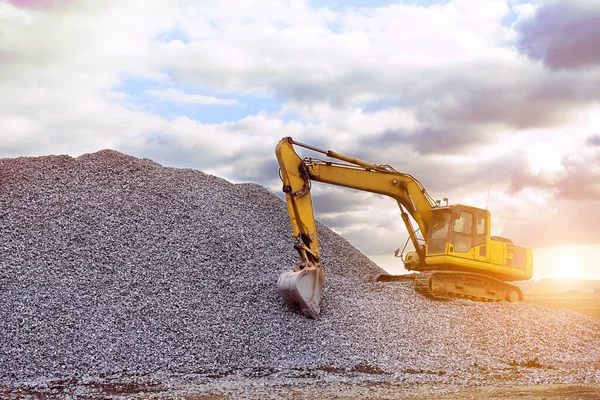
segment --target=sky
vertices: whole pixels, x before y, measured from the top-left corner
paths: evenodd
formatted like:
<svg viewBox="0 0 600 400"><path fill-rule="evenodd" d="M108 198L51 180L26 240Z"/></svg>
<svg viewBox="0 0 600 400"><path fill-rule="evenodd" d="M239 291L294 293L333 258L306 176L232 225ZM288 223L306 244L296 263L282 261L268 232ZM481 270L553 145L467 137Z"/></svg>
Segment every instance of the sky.
<svg viewBox="0 0 600 400"><path fill-rule="evenodd" d="M534 278L600 278L600 2L593 0L450 0L440 1L214 0L192 1L160 0L0 0L0 157L37 156L53 154L79 155L108 148L138 157L147 157L167 166L198 169L237 182L257 182L282 196L273 149L283 136L379 164L388 164L419 179L434 198L490 209L493 234L507 237L534 250ZM313 186L315 216L389 271L402 272L401 262L392 255L408 238L395 202L389 198L321 184Z"/></svg>

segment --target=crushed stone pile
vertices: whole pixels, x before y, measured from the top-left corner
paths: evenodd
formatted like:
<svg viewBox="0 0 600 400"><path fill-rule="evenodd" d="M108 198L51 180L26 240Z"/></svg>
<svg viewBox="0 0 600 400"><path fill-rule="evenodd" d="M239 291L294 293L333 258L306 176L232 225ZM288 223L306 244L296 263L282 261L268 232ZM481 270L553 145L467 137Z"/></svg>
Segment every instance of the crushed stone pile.
<svg viewBox="0 0 600 400"><path fill-rule="evenodd" d="M108 150L75 158L60 156L0 159L0 385L39 379L62 379L121 374L221 377L243 370L248 377L276 374L296 379L349 374L406 382L447 382L454 383L519 382L535 383L600 382L600 321L570 311L549 309L525 303L478 303L462 300L438 303L415 294L410 283L384 283L372 281L381 270L340 236L320 224L319 232L327 278L320 320L308 320L288 310L276 291L277 275L294 267L297 261L284 201L257 184L234 184L196 170L168 168L151 161Z"/></svg>

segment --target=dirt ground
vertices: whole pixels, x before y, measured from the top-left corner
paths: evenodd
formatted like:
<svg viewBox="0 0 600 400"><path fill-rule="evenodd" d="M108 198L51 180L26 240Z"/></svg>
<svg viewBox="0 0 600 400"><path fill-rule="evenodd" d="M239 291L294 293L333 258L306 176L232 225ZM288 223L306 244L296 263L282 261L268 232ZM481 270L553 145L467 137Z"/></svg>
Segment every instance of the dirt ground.
<svg viewBox="0 0 600 400"><path fill-rule="evenodd" d="M81 385L70 381L66 381L41 388L23 388L17 389L0 386L0 399L34 399L38 400L55 399L111 399L115 400L132 399L206 400L277 399L331 399L344 400L377 399L389 400L398 399L419 400L430 399L453 400L485 399L520 400L576 400L600 399L600 384L527 385L511 386L507 385L487 386L463 386L443 384L369 383L322 383L295 385L264 385L257 381L247 380L243 382L234 381L185 386L176 385L121 383L98 383Z"/></svg>
<svg viewBox="0 0 600 400"><path fill-rule="evenodd" d="M568 309L600 319L600 293L588 293L566 292L568 293L554 294L540 294L536 295L532 294L527 294L523 297L525 302L536 304L547 307L557 309Z"/></svg>
<svg viewBox="0 0 600 400"><path fill-rule="evenodd" d="M552 400L557 399L600 399L600 385L538 385L534 386L498 387L486 387L474 389L470 389L450 394L437 396L438 399L452 400L485 399L535 400L542 399ZM421 399L427 397L419 396L409 398L413 399Z"/></svg>
<svg viewBox="0 0 600 400"><path fill-rule="evenodd" d="M600 399L600 385L540 385L518 386L489 386L462 388L455 386L433 386L421 385L411 386L383 384L360 386L332 384L334 385L315 386L300 388L282 387L263 390L258 389L237 391L219 394L195 394L184 395L183 399L192 400L269 399L329 399L348 400L371 399L397 399L420 400L425 399L458 400L478 399L527 400L575 400Z"/></svg>

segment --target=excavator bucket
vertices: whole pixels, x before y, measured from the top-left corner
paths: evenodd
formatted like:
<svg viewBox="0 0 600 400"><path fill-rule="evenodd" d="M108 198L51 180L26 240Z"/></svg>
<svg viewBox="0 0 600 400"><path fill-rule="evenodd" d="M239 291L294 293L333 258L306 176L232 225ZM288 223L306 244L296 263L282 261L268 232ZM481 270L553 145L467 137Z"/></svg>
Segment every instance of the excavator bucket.
<svg viewBox="0 0 600 400"><path fill-rule="evenodd" d="M280 275L277 286L280 294L285 301L289 308L307 317L315 319L319 317L320 311L319 305L325 278L325 273L323 267L308 267L295 271L285 272Z"/></svg>

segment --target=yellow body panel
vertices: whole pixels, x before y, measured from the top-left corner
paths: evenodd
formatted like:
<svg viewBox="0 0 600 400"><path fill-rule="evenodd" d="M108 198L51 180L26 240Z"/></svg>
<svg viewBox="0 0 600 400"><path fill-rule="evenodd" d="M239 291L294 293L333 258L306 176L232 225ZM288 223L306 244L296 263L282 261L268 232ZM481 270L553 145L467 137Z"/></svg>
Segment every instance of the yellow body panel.
<svg viewBox="0 0 600 400"><path fill-rule="evenodd" d="M531 278L532 274L532 261L531 250L527 249L528 255L528 261L524 269L511 267L501 264L489 263L471 259L459 257L455 255L446 255L426 256L425 261L426 265L433 268L425 268L425 270L430 269L442 269L439 267L452 270L463 270L471 272L484 273L502 280L510 281L527 280Z"/></svg>
<svg viewBox="0 0 600 400"><path fill-rule="evenodd" d="M418 259L416 252L407 253L405 264L406 269L417 271L438 270L442 269L466 271L486 274L505 281L515 281L531 279L533 271L533 253L530 249L515 245L493 240L489 240L487 244L474 247L469 252L461 253L450 251L451 246L448 242L446 249L443 254L429 255L425 256L425 266L421 265ZM525 260L517 266L512 265L515 251L523 251ZM489 257L477 257L480 252L480 247L488 246L490 250Z"/></svg>

